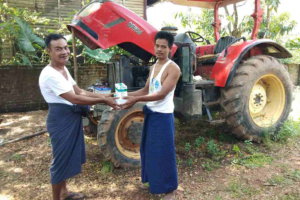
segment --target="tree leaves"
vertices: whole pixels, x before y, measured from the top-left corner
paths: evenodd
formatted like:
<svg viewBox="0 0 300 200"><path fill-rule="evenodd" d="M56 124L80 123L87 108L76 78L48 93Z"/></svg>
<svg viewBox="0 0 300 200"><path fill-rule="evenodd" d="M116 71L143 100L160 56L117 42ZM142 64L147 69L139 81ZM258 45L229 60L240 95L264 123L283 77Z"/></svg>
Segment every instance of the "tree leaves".
<svg viewBox="0 0 300 200"><path fill-rule="evenodd" d="M110 60L113 55L114 52L109 49L103 50L104 49L99 49L91 50L89 47L85 46L84 45L84 50L83 54L84 54L99 62L106 62Z"/></svg>
<svg viewBox="0 0 300 200"><path fill-rule="evenodd" d="M20 57L22 61L22 63L20 64L25 65L30 65L32 68L32 65L29 59L26 55L20 53L16 53L16 56Z"/></svg>
<svg viewBox="0 0 300 200"><path fill-rule="evenodd" d="M34 34L32 29L28 23L24 21L23 21L19 18L14 16L15 21L19 26L19 30L17 38L19 46L23 51L28 52L35 52L35 47L34 49L33 43L35 43L41 46L41 47L45 47L45 43L43 39L39 38L38 36Z"/></svg>

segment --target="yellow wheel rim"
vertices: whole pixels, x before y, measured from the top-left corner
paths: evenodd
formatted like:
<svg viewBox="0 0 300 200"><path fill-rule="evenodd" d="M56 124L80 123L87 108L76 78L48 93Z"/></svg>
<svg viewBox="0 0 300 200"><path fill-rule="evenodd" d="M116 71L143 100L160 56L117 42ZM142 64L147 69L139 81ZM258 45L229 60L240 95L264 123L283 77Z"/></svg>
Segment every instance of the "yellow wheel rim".
<svg viewBox="0 0 300 200"><path fill-rule="evenodd" d="M144 115L141 109L137 111L136 110L126 114L120 121L117 127L115 134L115 139L116 145L119 151L125 156L134 159L140 159L140 151L139 153L141 136L143 125L144 119Z"/></svg>
<svg viewBox="0 0 300 200"><path fill-rule="evenodd" d="M271 126L275 124L281 117L284 110L286 98L284 86L278 77L272 74L268 74L261 77L254 85L251 91L249 99L249 109L250 115L253 121L257 126L266 128Z"/></svg>

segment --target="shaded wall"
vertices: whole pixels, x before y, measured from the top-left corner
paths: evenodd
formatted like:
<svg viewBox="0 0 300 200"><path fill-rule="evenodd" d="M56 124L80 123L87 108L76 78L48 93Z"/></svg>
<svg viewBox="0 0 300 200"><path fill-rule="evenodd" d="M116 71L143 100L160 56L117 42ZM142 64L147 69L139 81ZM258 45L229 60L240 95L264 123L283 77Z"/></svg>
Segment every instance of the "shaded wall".
<svg viewBox="0 0 300 200"><path fill-rule="evenodd" d="M38 79L41 72L44 66L36 66L32 67L28 66L0 66L0 113L13 112L20 112L47 109L47 105L42 96L38 84ZM93 83L98 79L102 77L106 77L106 66L103 65L99 66L79 66L78 71L78 86L85 89ZM72 75L73 76L73 67L68 67Z"/></svg>

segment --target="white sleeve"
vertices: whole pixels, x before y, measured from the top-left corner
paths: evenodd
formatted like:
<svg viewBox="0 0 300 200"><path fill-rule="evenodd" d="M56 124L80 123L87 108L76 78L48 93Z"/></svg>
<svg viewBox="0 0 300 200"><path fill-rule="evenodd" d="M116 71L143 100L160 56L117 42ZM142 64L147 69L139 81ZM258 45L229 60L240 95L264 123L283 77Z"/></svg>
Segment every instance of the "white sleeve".
<svg viewBox="0 0 300 200"><path fill-rule="evenodd" d="M72 87L71 89L67 82L62 79L63 78L57 78L52 76L48 78L45 82L45 83L50 90L54 92L56 96L58 96L62 94L67 93L67 92L72 91Z"/></svg>

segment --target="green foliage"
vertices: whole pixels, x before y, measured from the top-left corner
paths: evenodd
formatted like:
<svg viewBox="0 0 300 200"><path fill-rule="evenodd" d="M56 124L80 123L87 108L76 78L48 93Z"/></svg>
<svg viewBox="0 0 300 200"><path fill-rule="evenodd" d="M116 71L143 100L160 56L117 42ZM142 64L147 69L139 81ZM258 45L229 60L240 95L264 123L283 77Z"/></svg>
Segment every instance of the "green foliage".
<svg viewBox="0 0 300 200"><path fill-rule="evenodd" d="M206 135L210 138L212 138L216 135L216 131L214 129L210 129L206 131Z"/></svg>
<svg viewBox="0 0 300 200"><path fill-rule="evenodd" d="M282 37L288 34L296 28L297 23L295 20L291 20L290 17L290 13L286 12L277 16L273 16L271 21L270 22L269 26L268 26L266 17L260 27L260 31L266 33L266 38L271 38L269 39L275 40L279 42L282 42Z"/></svg>
<svg viewBox="0 0 300 200"><path fill-rule="evenodd" d="M187 162L186 162L189 167L192 167L194 163L194 159L192 157L188 159Z"/></svg>
<svg viewBox="0 0 300 200"><path fill-rule="evenodd" d="M279 142L282 143L287 143L288 140L291 139L298 137L299 137L300 133L300 123L299 121L295 121L289 120L290 121L285 122L283 126L279 131L274 137L274 140Z"/></svg>
<svg viewBox="0 0 300 200"><path fill-rule="evenodd" d="M189 28L190 30L195 32L201 35L206 39L212 42L214 41L214 37L213 32L214 34L214 29L212 25L211 25L214 21L214 14L213 10L209 9L203 9L201 13L202 14L195 14L189 11L190 12L185 13L181 12L175 14L175 19L180 19L181 23L184 28Z"/></svg>
<svg viewBox="0 0 300 200"><path fill-rule="evenodd" d="M219 155L220 151L219 146L216 144L215 144L213 140L211 140L207 142L207 153L208 157L213 157Z"/></svg>
<svg viewBox="0 0 300 200"><path fill-rule="evenodd" d="M104 49L98 49L92 50L88 47L84 45L84 52L83 50L82 54L87 56L87 59L85 63L92 64L94 64L98 62L105 62L109 61L115 52L110 49L102 50Z"/></svg>
<svg viewBox="0 0 300 200"><path fill-rule="evenodd" d="M51 146L51 138L49 138L51 137L47 138L47 146Z"/></svg>
<svg viewBox="0 0 300 200"><path fill-rule="evenodd" d="M16 45L13 46L16 53L14 58L10 61L7 61L7 63L21 64L32 65L32 63L38 63L42 60L37 55L39 52L43 57L45 53L44 48L45 44L43 39L37 35L39 29L34 29L28 24L37 24L35 23L43 24L47 24L50 20L43 18L39 17L39 13L30 11L27 9L21 9L10 7L5 3L0 3L0 16L1 20L0 29L0 37L2 41L9 40L16 41Z"/></svg>
<svg viewBox="0 0 300 200"><path fill-rule="evenodd" d="M265 33L265 37L276 41L282 44L286 42L285 37L294 30L297 24L295 20L290 20L290 13L286 12L278 15L276 15L278 7L280 6L280 0L267 0L262 2L262 7L264 11L263 20L260 27L260 32ZM200 34L210 41L214 41L214 29L212 25L211 25L214 21L214 15L213 10L203 9L202 10L201 14L193 14L190 9L187 13L180 12L175 14L175 19L180 19L182 26ZM237 37L245 36L249 39L254 26L254 19L250 16L246 16L239 20L239 9L234 9L233 13L229 13L227 7L225 7L225 11L226 16L219 15L221 20L227 19L228 24L226 27L222 27L220 31L220 35L223 36L229 35ZM300 51L298 46L299 42L297 38L295 41L287 42L287 48L290 48L294 58L284 60L285 63L300 63Z"/></svg>
<svg viewBox="0 0 300 200"><path fill-rule="evenodd" d="M234 164L238 164L243 165L247 167L252 169L255 168L264 166L266 164L271 164L273 160L273 158L265 154L257 152L256 152L253 154L248 156L244 156L240 158L236 158L231 162Z"/></svg>
<svg viewBox="0 0 300 200"><path fill-rule="evenodd" d="M189 152L190 151L192 147L190 143L185 143L185 148L184 148L186 152Z"/></svg>
<svg viewBox="0 0 300 200"><path fill-rule="evenodd" d="M219 168L220 167L219 163L210 159L207 159L205 163L202 165L206 170L211 171L216 168Z"/></svg>
<svg viewBox="0 0 300 200"><path fill-rule="evenodd" d="M236 156L239 156L240 152L240 147L239 149L238 145L234 145L232 150L235 152Z"/></svg>
<svg viewBox="0 0 300 200"><path fill-rule="evenodd" d="M103 162L102 164L101 173L103 174L107 174L112 172L113 168L113 164L110 162Z"/></svg>
<svg viewBox="0 0 300 200"><path fill-rule="evenodd" d="M232 184L231 182L229 189L229 190L234 193L233 194L234 196L239 198L240 197L250 196L250 197L258 193L258 191L256 189L249 186L241 183L239 182L233 182Z"/></svg>
<svg viewBox="0 0 300 200"><path fill-rule="evenodd" d="M200 136L195 140L195 146L199 148L200 147L205 143L205 138Z"/></svg>
<svg viewBox="0 0 300 200"><path fill-rule="evenodd" d="M293 56L292 58L286 59L282 59L282 62L285 63L293 63L300 64L300 37L291 37L293 38L289 38L285 44L285 47L289 49L289 50Z"/></svg>
<svg viewBox="0 0 300 200"><path fill-rule="evenodd" d="M33 30L29 25L27 22L23 21L19 18L18 17L14 17L16 23L18 24L19 28L18 35L15 35L17 38L20 49L21 49L26 52L35 52L36 50L33 45L35 43L39 45L41 47L45 47L45 43L43 39L39 38L36 34L34 34Z"/></svg>
<svg viewBox="0 0 300 200"><path fill-rule="evenodd" d="M13 155L12 156L11 158L12 160L18 162L16 161L20 161L24 160L24 156L20 154L17 153Z"/></svg>
<svg viewBox="0 0 300 200"><path fill-rule="evenodd" d="M276 174L277 175L273 175L272 178L271 177L268 181L270 185L288 185L292 184L292 181L289 179L284 177L284 176Z"/></svg>

